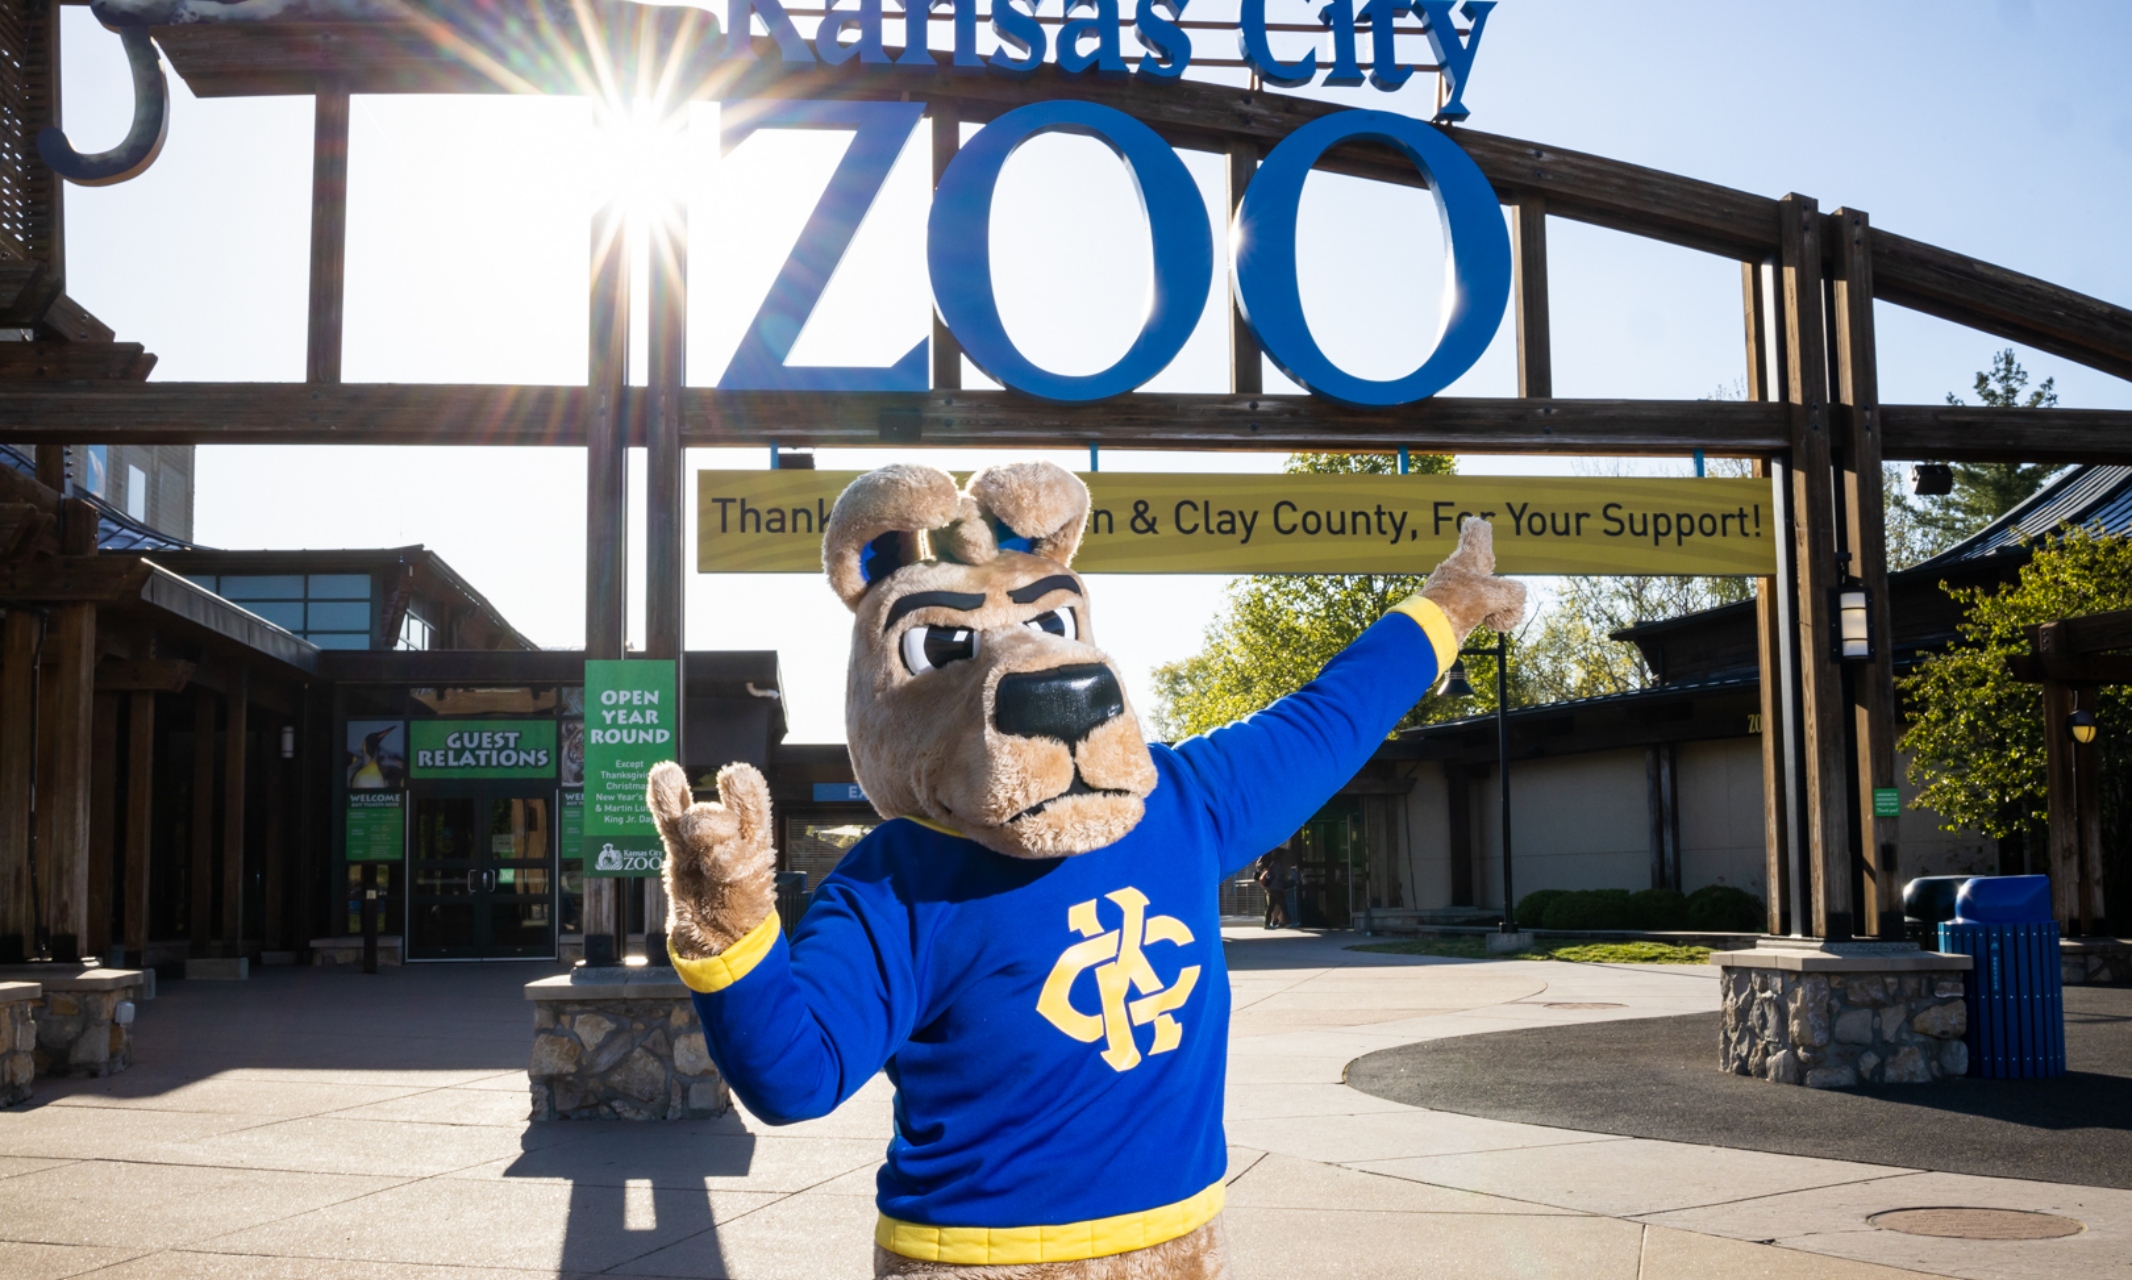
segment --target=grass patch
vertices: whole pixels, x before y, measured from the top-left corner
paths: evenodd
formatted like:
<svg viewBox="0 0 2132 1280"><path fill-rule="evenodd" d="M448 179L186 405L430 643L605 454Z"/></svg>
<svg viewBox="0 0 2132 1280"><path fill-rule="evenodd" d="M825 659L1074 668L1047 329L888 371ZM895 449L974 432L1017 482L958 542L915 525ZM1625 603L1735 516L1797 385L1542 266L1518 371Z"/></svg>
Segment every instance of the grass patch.
<svg viewBox="0 0 2132 1280"><path fill-rule="evenodd" d="M1556 960L1587 963L1632 964L1706 964L1712 951L1707 947L1640 941L1622 942L1542 944L1532 949L1509 953L1489 953L1484 940L1478 937L1422 938L1390 942L1360 944L1347 949L1374 953L1468 959Z"/></svg>

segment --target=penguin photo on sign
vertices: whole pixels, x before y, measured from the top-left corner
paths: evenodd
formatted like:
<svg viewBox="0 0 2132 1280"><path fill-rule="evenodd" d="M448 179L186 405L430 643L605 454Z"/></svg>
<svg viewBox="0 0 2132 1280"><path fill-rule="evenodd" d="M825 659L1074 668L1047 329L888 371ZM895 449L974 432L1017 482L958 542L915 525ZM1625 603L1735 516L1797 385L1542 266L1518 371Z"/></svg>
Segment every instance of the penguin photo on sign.
<svg viewBox="0 0 2132 1280"><path fill-rule="evenodd" d="M1090 502L1083 482L1049 462L982 469L962 487L937 468L897 464L860 476L837 499L822 544L828 583L855 615L845 706L849 749L859 785L884 820L823 881L789 938L778 914L769 786L749 764L720 770L717 802L697 802L678 764L652 770L647 797L665 843L669 946L719 1069L753 1115L774 1126L826 1115L882 1071L895 1087L895 1133L878 1176L875 1273L1005 1280L1209 1280L1230 1275L1221 1215L1227 1154L1222 1122L1230 996L1219 928L1218 886L1288 838L1348 780L1439 677L1475 626L1512 629L1525 613L1524 586L1495 576L1490 525L1473 519L1421 590L1371 626L1303 688L1240 722L1172 746L1147 742L1114 662L1098 647L1087 584L1071 569Z"/></svg>

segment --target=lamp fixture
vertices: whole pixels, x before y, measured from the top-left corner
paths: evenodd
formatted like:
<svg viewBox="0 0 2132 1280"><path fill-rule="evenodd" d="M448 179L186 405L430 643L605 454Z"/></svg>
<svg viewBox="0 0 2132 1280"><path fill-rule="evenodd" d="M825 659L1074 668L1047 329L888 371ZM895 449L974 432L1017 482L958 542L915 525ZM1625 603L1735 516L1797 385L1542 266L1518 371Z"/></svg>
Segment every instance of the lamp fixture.
<svg viewBox="0 0 2132 1280"><path fill-rule="evenodd" d="M1910 475L1913 494L1920 497L1948 496L1953 491L1953 475L1951 465L1944 463L1919 463L1912 466Z"/></svg>
<svg viewBox="0 0 2132 1280"><path fill-rule="evenodd" d="M1870 662L1876 655L1870 620L1870 592L1862 585L1854 582L1837 588L1833 592L1836 629L1834 655L1837 660L1849 662Z"/></svg>
<svg viewBox="0 0 2132 1280"><path fill-rule="evenodd" d="M281 728L280 737L280 754L282 759L289 760L295 758L296 742L295 726L286 724Z"/></svg>
<svg viewBox="0 0 2132 1280"><path fill-rule="evenodd" d="M2084 745L2094 743L2099 732L2099 723L2094 715L2088 711L2083 709L2074 711L2068 719L2068 729L2075 742Z"/></svg>
<svg viewBox="0 0 2132 1280"><path fill-rule="evenodd" d="M1472 697L1473 693L1462 658L1455 661L1446 673L1440 689L1440 696L1449 697Z"/></svg>

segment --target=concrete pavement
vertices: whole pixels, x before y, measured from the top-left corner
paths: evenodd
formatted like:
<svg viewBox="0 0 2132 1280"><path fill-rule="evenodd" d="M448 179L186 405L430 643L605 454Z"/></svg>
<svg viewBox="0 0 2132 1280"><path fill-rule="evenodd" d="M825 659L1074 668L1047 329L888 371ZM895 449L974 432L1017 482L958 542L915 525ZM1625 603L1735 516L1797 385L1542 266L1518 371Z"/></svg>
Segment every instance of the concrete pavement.
<svg viewBox="0 0 2132 1280"><path fill-rule="evenodd" d="M869 1274L873 1172L890 1131L888 1090L878 1079L831 1118L775 1130L741 1113L708 1122L529 1124L524 1070L532 1013L519 988L548 970L532 965L413 966L368 978L348 972L260 970L249 984L175 983L140 1016L136 1069L105 1081L41 1081L35 1102L0 1113L0 1276L490 1279L573 1276L861 1277ZM1241 1276L1682 1277L2132 1277L2132 1194L1634 1139L1422 1110L1360 1094L1341 1083L1346 1063L1377 1049L1439 1036L1715 1009L1715 971L1696 968L1442 961L1347 952L1353 936L1229 931L1235 1002L1228 1117L1232 1154L1228 1222ZM1898 1234L1867 1222L1886 1210L1949 1205L2034 1210L2078 1219L2084 1230L2058 1239L1981 1241Z"/></svg>

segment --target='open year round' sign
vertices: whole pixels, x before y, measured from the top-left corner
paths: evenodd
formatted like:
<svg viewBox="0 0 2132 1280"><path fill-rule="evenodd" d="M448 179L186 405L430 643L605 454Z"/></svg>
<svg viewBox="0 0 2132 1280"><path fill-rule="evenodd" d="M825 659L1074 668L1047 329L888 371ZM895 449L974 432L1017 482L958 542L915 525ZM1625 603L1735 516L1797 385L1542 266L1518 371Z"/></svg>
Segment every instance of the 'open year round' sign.
<svg viewBox="0 0 2132 1280"><path fill-rule="evenodd" d="M988 377L1025 394L1063 403L1099 400L1131 391L1159 374L1182 350L1202 314L1213 273L1213 236L1201 193L1176 153L1149 127L1115 108L1059 99L1004 112L963 144L938 183L928 225L928 269L938 312L967 355ZM1470 368L1493 340L1508 301L1512 250L1496 194L1474 161L1443 130L1405 115L1350 109L1312 121L1275 146L1256 173L1231 225L1233 285L1240 310L1262 349L1288 377L1319 396L1360 407L1394 406L1432 397ZM1098 139L1125 163L1139 196L1152 241L1154 278L1148 310L1134 342L1111 367L1082 376L1048 371L1024 354L1004 327L994 289L990 222L994 191L1009 157L1032 138L1057 131ZM1432 353L1409 374L1384 381L1359 377L1340 369L1317 344L1305 316L1297 276L1296 225L1305 178L1328 148L1355 141L1375 141L1402 153L1428 181L1449 245L1441 329ZM790 366L785 360L896 159L924 116L923 103L747 101L727 105L727 146L762 128L850 128L856 135L719 384L732 390L923 391L929 365L924 341L889 367Z"/></svg>

